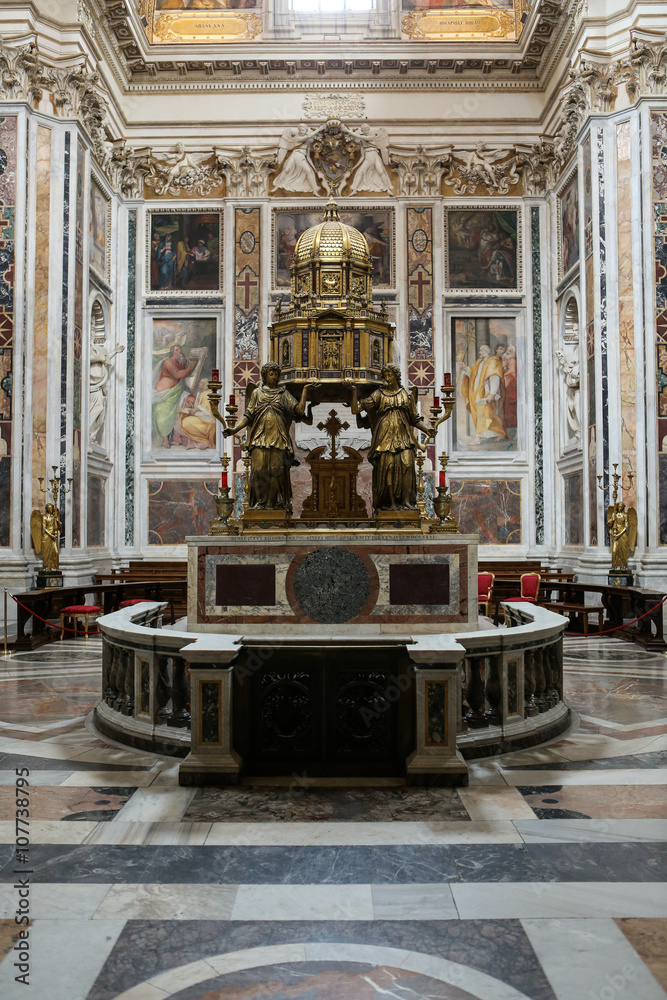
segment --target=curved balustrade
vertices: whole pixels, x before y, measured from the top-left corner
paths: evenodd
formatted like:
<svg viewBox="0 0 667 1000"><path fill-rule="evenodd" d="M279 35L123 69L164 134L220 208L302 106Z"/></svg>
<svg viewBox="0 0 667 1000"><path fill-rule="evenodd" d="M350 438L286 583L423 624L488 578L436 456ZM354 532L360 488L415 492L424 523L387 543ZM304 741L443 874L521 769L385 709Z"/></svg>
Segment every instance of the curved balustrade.
<svg viewBox="0 0 667 1000"><path fill-rule="evenodd" d="M509 628L452 634L424 635L392 639L392 647L408 653L414 681L400 695L409 700L414 721L410 737L416 748L416 771L439 771L446 748L460 760L492 755L543 742L557 735L569 725L569 710L563 700L562 635L568 619L530 604L507 605ZM283 636L274 650L267 638L244 635L181 632L162 626L163 602L125 608L98 620L103 637L103 696L94 713L99 730L125 744L184 757L196 746L198 755L206 743L200 685L220 683L219 702L227 706L228 725L223 718L218 727L215 747L224 742L222 731L228 732L228 760L239 760L231 735L234 692L232 674L263 669L265 652L306 656L317 642L313 637ZM198 678L191 708L191 674ZM448 736L445 714L450 711L451 731ZM348 640L350 650L359 648L359 640ZM322 649L332 640L321 637Z"/></svg>

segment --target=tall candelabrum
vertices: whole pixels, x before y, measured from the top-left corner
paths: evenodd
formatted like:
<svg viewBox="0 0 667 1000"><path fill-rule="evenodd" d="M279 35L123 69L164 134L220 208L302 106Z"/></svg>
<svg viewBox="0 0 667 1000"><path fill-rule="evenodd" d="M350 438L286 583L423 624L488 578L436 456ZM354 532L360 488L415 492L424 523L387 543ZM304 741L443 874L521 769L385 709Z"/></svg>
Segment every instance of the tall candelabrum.
<svg viewBox="0 0 667 1000"><path fill-rule="evenodd" d="M609 585L631 586L633 581L633 575L628 566L629 555L633 552L636 544L638 520L635 507L626 508L625 502L619 499L619 487L621 494L632 490L634 477L633 473L628 473L629 482L627 486L622 482L622 474L617 474L618 463L614 463L612 499L607 511L606 522L611 544L612 565L608 578ZM609 486L603 482L603 475L598 477L598 487L604 491Z"/></svg>
<svg viewBox="0 0 667 1000"><path fill-rule="evenodd" d="M45 496L51 491L53 498L53 503L56 508L58 507L58 498L60 494L65 495L69 494L71 491L72 478L67 478L68 488L60 487L57 474L58 470L57 466L52 466L53 476L49 482L49 486L43 488L44 477L38 477L39 489Z"/></svg>
<svg viewBox="0 0 667 1000"><path fill-rule="evenodd" d="M446 469L449 458L444 450L439 459L440 467L437 490L433 500L433 506L438 522L431 525L429 532L434 533L441 533L454 534L459 533L458 523L451 513L451 498L446 481ZM454 397L455 389L449 373L445 373L444 382L441 388L442 407L440 403L440 397L435 397L430 410L431 414L431 426L436 432L440 425L449 419L453 411L455 403Z"/></svg>
<svg viewBox="0 0 667 1000"><path fill-rule="evenodd" d="M238 527L233 523L229 523L234 507L234 500L230 493L230 488L228 482L228 469L231 459L225 452L220 459L222 468L221 481L218 493L214 499L219 516L209 524L209 535L238 535ZM219 376L219 370L214 369L208 385L209 390L208 397L213 415L221 424L225 428L234 428L238 411L234 394L230 395L230 401L225 407L227 414L226 418L220 413L221 391L222 386Z"/></svg>

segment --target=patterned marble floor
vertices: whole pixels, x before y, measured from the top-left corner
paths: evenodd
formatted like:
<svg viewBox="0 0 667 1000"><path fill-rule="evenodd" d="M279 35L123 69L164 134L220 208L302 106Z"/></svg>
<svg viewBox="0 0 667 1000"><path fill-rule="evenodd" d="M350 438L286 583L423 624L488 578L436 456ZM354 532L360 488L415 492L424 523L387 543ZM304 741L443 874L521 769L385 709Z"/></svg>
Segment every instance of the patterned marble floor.
<svg viewBox="0 0 667 1000"><path fill-rule="evenodd" d="M576 715L571 731L547 746L473 764L467 789L407 789L392 781L342 788L325 781L298 780L229 790L179 788L176 761L126 749L96 736L86 718L98 698L101 669L100 642L68 641L0 660L0 996L5 1000L257 1000L364 1000L379 996L407 1000L656 1000L667 995L667 659L609 638L566 643L566 696ZM24 879L29 879L29 988L16 980L22 961L16 916ZM28 769L30 824L30 846L16 851L17 770Z"/></svg>

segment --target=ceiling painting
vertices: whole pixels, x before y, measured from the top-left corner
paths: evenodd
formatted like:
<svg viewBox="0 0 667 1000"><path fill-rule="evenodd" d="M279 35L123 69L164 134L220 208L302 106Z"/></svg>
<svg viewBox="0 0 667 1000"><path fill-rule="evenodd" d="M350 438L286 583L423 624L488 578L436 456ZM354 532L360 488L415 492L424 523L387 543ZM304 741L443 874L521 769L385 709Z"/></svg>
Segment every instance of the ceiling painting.
<svg viewBox="0 0 667 1000"><path fill-rule="evenodd" d="M407 13L402 22L402 32L411 39L420 40L515 40L519 37L523 25L522 16L528 8L528 0L402 0L402 10Z"/></svg>
<svg viewBox="0 0 667 1000"><path fill-rule="evenodd" d="M235 42L255 39L261 30L261 17L251 11L261 7L261 0L149 0L146 4L146 33L150 42L157 44L226 42Z"/></svg>

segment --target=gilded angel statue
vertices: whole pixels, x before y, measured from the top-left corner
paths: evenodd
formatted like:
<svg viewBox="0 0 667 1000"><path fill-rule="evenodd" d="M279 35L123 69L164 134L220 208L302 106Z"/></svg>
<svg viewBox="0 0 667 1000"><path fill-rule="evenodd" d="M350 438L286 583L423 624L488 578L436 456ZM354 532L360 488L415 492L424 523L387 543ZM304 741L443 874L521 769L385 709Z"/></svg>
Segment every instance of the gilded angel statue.
<svg viewBox="0 0 667 1000"><path fill-rule="evenodd" d="M607 514L607 524L611 541L612 565L612 572L617 571L627 572L629 554L635 549L637 534L637 513L635 508L626 509L624 502L619 502L608 507Z"/></svg>
<svg viewBox="0 0 667 1000"><path fill-rule="evenodd" d="M30 520L31 538L37 555L41 556L44 570L53 572L59 570L59 540L62 528L62 523L57 509L53 503L47 503L43 514L39 509L33 509Z"/></svg>

